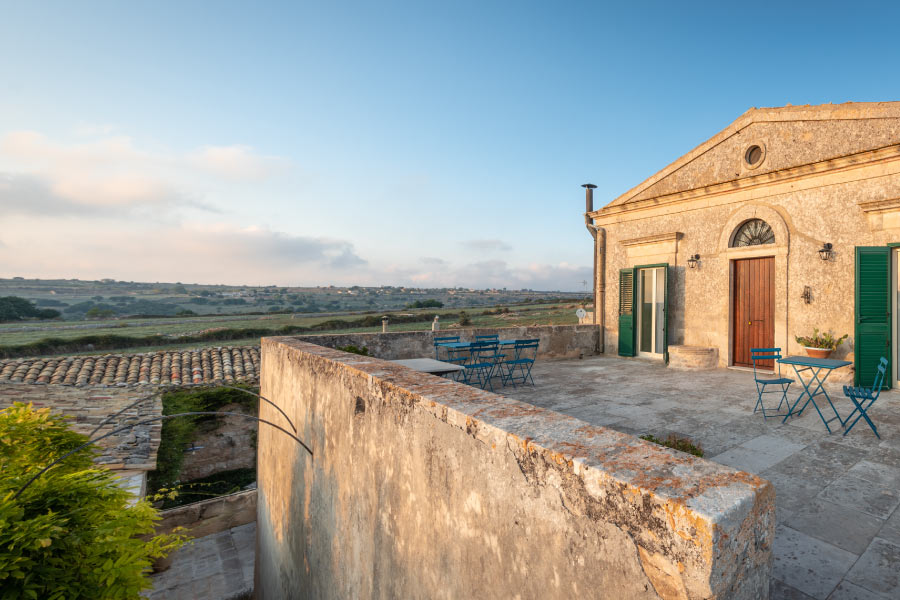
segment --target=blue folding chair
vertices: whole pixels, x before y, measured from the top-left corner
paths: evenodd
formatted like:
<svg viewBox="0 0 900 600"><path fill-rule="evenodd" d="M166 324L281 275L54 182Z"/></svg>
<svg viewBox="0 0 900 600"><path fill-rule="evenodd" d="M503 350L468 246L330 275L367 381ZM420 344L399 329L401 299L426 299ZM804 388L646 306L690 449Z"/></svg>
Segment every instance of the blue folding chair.
<svg viewBox="0 0 900 600"><path fill-rule="evenodd" d="M441 360L439 353L439 349L443 347L443 344L450 342L460 342L460 336L445 336L443 337L435 337L433 341L434 345L435 356L435 360Z"/></svg>
<svg viewBox="0 0 900 600"><path fill-rule="evenodd" d="M493 386L491 380L494 376L498 364L504 355L499 353L499 344L495 341L477 341L472 344L470 351L470 360L463 365L465 370L462 374L464 383L476 384L483 389L488 388L493 392Z"/></svg>
<svg viewBox="0 0 900 600"><path fill-rule="evenodd" d="M884 383L888 362L887 358L882 357L877 368L877 372L872 388L845 386L843 388L844 394L852 401L855 406L854 410L848 416L844 421L845 430L844 435L845 437L860 419L864 418L875 434L878 439L881 439L876 427L867 414L868 409L877 401ZM845 426L858 411L859 415L855 419L849 426Z"/></svg>
<svg viewBox="0 0 900 600"><path fill-rule="evenodd" d="M501 379L504 385L511 382L515 388L517 382L524 384L530 380L533 387L534 381L531 374L531 370L535 362L539 343L539 339L525 339L523 340L517 340L514 345L514 353L512 359L501 363Z"/></svg>
<svg viewBox="0 0 900 600"><path fill-rule="evenodd" d="M788 413L777 413L785 403L790 406L787 396L788 389L794 380L782 376L780 358L781 360L781 348L750 348L754 371L754 378L758 393L758 399L753 412L761 411L765 419L778 416L784 416ZM778 365L777 377L767 378L761 376L757 369L757 362L772 360L774 365ZM781 399L774 413L768 412L763 402L763 394L780 393ZM766 390L766 386L772 386L779 389Z"/></svg>
<svg viewBox="0 0 900 600"><path fill-rule="evenodd" d="M481 341L490 341L499 342L499 334L494 334L492 335L478 335L474 336L474 341L478 342Z"/></svg>

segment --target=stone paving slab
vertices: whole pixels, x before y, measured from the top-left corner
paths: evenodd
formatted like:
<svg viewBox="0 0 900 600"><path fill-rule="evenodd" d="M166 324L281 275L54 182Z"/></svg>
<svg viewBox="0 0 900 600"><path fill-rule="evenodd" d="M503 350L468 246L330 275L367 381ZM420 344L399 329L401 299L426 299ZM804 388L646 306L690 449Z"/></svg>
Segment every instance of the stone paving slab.
<svg viewBox="0 0 900 600"><path fill-rule="evenodd" d="M829 435L813 407L786 423L752 412L757 398L752 373L730 369L706 371L675 371L656 361L599 356L582 360L539 361L532 372L537 386L499 387L496 392L579 418L585 422L637 435L651 433L661 438L672 433L697 441L711 460L760 475L775 484L777 529L774 549L775 563L771 588L771 599L868 600L900 597L900 391L884 392L869 413L881 432L880 440L860 421L846 438L837 422L831 423L834 432ZM840 383L825 386L840 415L847 416L853 404L843 396ZM795 383L787 394L793 403L801 389Z"/></svg>
<svg viewBox="0 0 900 600"><path fill-rule="evenodd" d="M171 568L152 577L153 588L142 595L150 600L235 600L251 597L253 589L256 526L254 522L193 540L191 544L184 546L173 555Z"/></svg>

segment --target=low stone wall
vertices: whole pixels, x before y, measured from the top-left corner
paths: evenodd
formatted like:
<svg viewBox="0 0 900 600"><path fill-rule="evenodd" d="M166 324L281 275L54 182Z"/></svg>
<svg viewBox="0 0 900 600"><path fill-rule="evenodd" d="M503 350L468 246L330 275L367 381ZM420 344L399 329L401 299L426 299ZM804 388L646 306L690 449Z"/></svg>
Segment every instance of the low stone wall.
<svg viewBox="0 0 900 600"><path fill-rule="evenodd" d="M677 345L675 346L669 346L669 360L668 367L680 370L706 370L718 368L718 352L716 348L697 346L691 346Z"/></svg>
<svg viewBox="0 0 900 600"><path fill-rule="evenodd" d="M262 342L261 393L284 409L315 454L310 457L293 439L270 427L259 428L259 486L256 592L260 600L288 598L576 598L756 599L768 597L774 522L774 486L760 478L551 411L383 361L312 345L293 338L265 338ZM282 424L285 419L265 403L260 417Z"/></svg>
<svg viewBox="0 0 900 600"><path fill-rule="evenodd" d="M157 534L170 532L176 527L184 527L192 538L203 537L255 521L257 510L257 490L248 490L177 507L160 512L161 519L155 526Z"/></svg>
<svg viewBox="0 0 900 600"><path fill-rule="evenodd" d="M460 336L462 341L472 341L476 335L498 335L502 339L539 339L538 356L544 358L574 358L593 355L599 352L599 327L594 325L544 325L495 328L473 328L440 330L436 332L423 331L374 333L352 333L297 336L293 339L331 348L344 347L350 345L367 348L372 356L387 360L429 357L434 355L434 337Z"/></svg>
<svg viewBox="0 0 900 600"><path fill-rule="evenodd" d="M255 468L256 464L255 438L257 427L257 421L234 416L224 416L216 419L215 426L212 430L198 432L193 441L198 450L188 453L184 457L179 479L185 481L206 477L221 472L244 468ZM255 416L255 411L249 411L239 404L231 404L220 407L219 412L231 412L246 413Z"/></svg>

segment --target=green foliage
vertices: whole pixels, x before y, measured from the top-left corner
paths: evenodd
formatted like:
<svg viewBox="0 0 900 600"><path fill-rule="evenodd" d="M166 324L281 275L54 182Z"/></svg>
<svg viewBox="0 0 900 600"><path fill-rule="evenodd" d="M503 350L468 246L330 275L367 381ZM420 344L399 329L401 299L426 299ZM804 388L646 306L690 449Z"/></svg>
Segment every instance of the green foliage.
<svg viewBox="0 0 900 600"><path fill-rule="evenodd" d="M185 449L196 437L198 431L204 428L214 429L217 425L216 416L197 416L169 419L163 422L160 445L157 454L157 469L148 474L148 490L154 494L165 488L172 488L178 485L183 462ZM228 404L239 404L247 414L256 415L258 399L246 393L231 389L211 387L207 388L174 391L162 395L163 414L168 415L191 412L217 411ZM258 389L248 386L236 386L245 388L256 393Z"/></svg>
<svg viewBox="0 0 900 600"><path fill-rule="evenodd" d="M440 308L444 306L443 302L441 302L435 299L428 299L424 300L418 300L409 304L407 304L405 308L411 309L424 308Z"/></svg>
<svg viewBox="0 0 900 600"><path fill-rule="evenodd" d="M700 457L705 456L702 447L688 438L679 438L674 434L670 434L666 439L661 439L651 434L646 434L639 437L642 439L660 445Z"/></svg>
<svg viewBox="0 0 900 600"><path fill-rule="evenodd" d="M162 506L164 510L214 497L235 493L240 491L248 485L256 481L256 468L242 468L216 473L207 477L201 478L178 484L170 488L161 488L150 498L155 501L162 501Z"/></svg>
<svg viewBox="0 0 900 600"><path fill-rule="evenodd" d="M340 346L335 349L337 349L346 352L366 356L370 356L368 348L364 346L360 348L354 345L348 345L346 346Z"/></svg>
<svg viewBox="0 0 900 600"><path fill-rule="evenodd" d="M812 336L796 336L795 339L799 344L805 347L834 350L848 337L848 333L839 338L835 338L831 332L825 332L820 334L818 329L814 327L814 332Z"/></svg>
<svg viewBox="0 0 900 600"><path fill-rule="evenodd" d="M60 316L60 312L52 309L39 309L30 301L24 298L13 296L8 296L4 297L0 297L0 322L7 321L19 321L27 319L53 319Z"/></svg>
<svg viewBox="0 0 900 600"><path fill-rule="evenodd" d="M85 314L85 318L96 318L101 319L114 317L116 315L116 311L112 309L105 309L100 307L102 306L98 305L89 309Z"/></svg>
<svg viewBox="0 0 900 600"><path fill-rule="evenodd" d="M466 326L471 325L471 319L465 311L460 311L458 321L460 326Z"/></svg>
<svg viewBox="0 0 900 600"><path fill-rule="evenodd" d="M85 442L87 437L69 430L64 418L45 409L35 410L29 405L17 404L0 412L0 599L38 598L51 600L137 598L141 589L149 587L147 573L153 559L167 555L184 543L185 537L179 533L153 536L153 524L158 518L157 513L145 500L129 507L130 494L116 484L117 478L105 469L92 468L90 451L79 452L55 466L29 486L17 500L13 494L32 476L55 459Z"/></svg>

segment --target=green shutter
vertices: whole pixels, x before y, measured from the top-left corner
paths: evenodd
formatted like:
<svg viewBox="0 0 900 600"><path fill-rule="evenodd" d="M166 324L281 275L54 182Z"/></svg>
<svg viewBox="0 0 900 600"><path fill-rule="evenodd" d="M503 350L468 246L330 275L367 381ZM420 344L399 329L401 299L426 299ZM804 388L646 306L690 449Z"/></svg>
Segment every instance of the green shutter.
<svg viewBox="0 0 900 600"><path fill-rule="evenodd" d="M855 324L855 376L857 385L869 386L873 383L881 356L891 360L891 310L890 271L890 247L856 247ZM889 388L891 379L886 379L886 384Z"/></svg>
<svg viewBox="0 0 900 600"><path fill-rule="evenodd" d="M668 274L669 270L668 263L664 264L665 281L664 286L663 320L663 343L664 361L667 365L669 361L668 340L668 295L669 283Z"/></svg>
<svg viewBox="0 0 900 600"><path fill-rule="evenodd" d="M622 356L635 356L634 323L634 269L624 269L619 272L619 331L618 354Z"/></svg>

